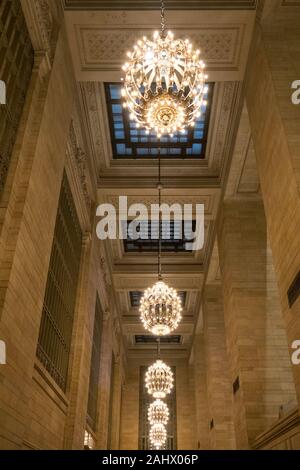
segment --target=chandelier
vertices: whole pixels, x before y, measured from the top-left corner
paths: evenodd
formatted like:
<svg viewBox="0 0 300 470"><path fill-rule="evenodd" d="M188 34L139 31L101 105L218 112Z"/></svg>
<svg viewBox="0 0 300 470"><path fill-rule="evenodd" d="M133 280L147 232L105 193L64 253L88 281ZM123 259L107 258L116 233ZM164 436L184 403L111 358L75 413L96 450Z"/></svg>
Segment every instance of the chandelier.
<svg viewBox="0 0 300 470"><path fill-rule="evenodd" d="M164 425L162 424L155 424L151 426L151 427L149 435L150 442L156 449L160 449L165 443L167 438L167 433Z"/></svg>
<svg viewBox="0 0 300 470"><path fill-rule="evenodd" d="M175 289L169 287L160 279L154 286L146 290L140 302L140 310L141 320L145 328L156 336L166 335L176 329L181 319L181 314L182 310L181 301Z"/></svg>
<svg viewBox="0 0 300 470"><path fill-rule="evenodd" d="M173 387L173 374L170 367L163 362L163 361L159 359L148 368L145 377L146 387L149 394L156 398L163 398L170 393Z"/></svg>
<svg viewBox="0 0 300 470"><path fill-rule="evenodd" d="M158 281L150 288L146 289L140 301L139 311L140 313L140 318L146 330L157 336L167 335L176 329L182 317L181 318L182 309L181 300L175 289L169 287L162 279L161 254L161 234L162 228L161 211L159 211L159 221L158 219L159 229L158 258ZM158 148L158 182L157 186L158 190L158 206L161 207L161 192L163 188L161 181L161 159L160 148Z"/></svg>
<svg viewBox="0 0 300 470"><path fill-rule="evenodd" d="M123 67L125 74L124 86L121 93L125 99L124 106L130 110L130 118L137 122L137 127L144 127L147 133L154 130L159 137L163 134L173 135L177 131L184 131L187 126L193 126L197 117L201 116L201 106L205 105L204 96L207 91L205 84L207 77L204 72L205 64L199 57L200 51L194 50L192 44L187 40L175 39L172 32L165 32L165 13L164 2L161 1L161 32L155 32L152 41L145 37L137 42L132 52L128 52L128 61Z"/></svg>
<svg viewBox="0 0 300 470"><path fill-rule="evenodd" d="M168 407L162 400L158 399L157 399L152 403L151 403L148 409L148 421L149 421L151 425L156 424L161 424L166 425L169 419L169 411Z"/></svg>

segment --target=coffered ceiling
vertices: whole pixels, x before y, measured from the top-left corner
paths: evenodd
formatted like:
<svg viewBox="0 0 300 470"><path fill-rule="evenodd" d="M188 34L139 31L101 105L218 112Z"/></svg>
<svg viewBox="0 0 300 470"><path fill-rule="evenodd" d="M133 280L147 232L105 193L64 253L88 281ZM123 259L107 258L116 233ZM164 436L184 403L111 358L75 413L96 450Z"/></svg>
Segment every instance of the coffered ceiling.
<svg viewBox="0 0 300 470"><path fill-rule="evenodd" d="M255 163L251 137L247 133L247 116L244 109L240 128L240 117L242 106L242 87L256 13L256 1L166 1L168 26L180 37L187 37L198 45L208 66L209 81L215 85L210 105L209 125L205 153L201 158L164 158L162 162L162 201L171 204L176 203L204 204L205 216L205 237L203 249L195 252L165 252L162 257L164 279L171 286L185 293L185 302L182 322L170 340L161 345L165 353L184 357L188 355L195 328L201 328L201 295L204 282L219 282L220 275L217 249L215 243L215 230L220 204L226 192L258 193L259 189L255 171ZM80 113L83 121L88 154L95 169L98 184L97 203L112 203L118 209L118 196L128 196L128 204L143 203L149 208L151 203L157 203L157 158L114 158L114 148L112 143L105 83L112 82L119 83L122 75L121 66L127 52L141 35L149 35L160 25L159 2L152 1L134 2L127 1L65 0L67 29L78 85ZM157 279L157 257L154 251L131 252L125 251L123 240L107 240L104 245L110 269L115 296L122 324L122 329L129 356L151 355L156 347L155 341L143 337L146 333L139 319L138 307L132 305L131 296L152 285ZM234 162L234 167L227 182L232 157ZM238 141L234 142L239 128Z"/></svg>

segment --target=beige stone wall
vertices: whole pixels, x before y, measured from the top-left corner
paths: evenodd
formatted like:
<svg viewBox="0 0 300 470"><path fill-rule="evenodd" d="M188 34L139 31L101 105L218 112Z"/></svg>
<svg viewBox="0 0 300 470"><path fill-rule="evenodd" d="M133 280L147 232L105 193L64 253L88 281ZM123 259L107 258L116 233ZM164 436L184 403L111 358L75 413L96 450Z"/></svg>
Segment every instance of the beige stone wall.
<svg viewBox="0 0 300 470"><path fill-rule="evenodd" d="M206 370L204 338L204 334L197 334L194 338L191 359L193 367L194 385L195 407L195 417L196 449L202 450L206 450L210 449L209 430L208 398L207 395Z"/></svg>
<svg viewBox="0 0 300 470"><path fill-rule="evenodd" d="M133 450L138 450L139 414L139 390L140 368L140 362L130 361L127 366L125 373L125 382L123 386L122 395L121 421L120 442L120 449Z"/></svg>
<svg viewBox="0 0 300 470"><path fill-rule="evenodd" d="M21 448L28 417L28 405L31 394L33 369L49 260L65 156L65 152L74 96L74 81L64 79L69 76L72 68L64 30L62 28L58 41L50 77L42 79L34 74L32 79L34 90L27 98L28 115L23 117L28 121L22 123L19 132L17 145L14 150L14 157L18 162L2 228L0 260L1 272L0 336L7 344L8 363L2 370L2 377L0 393L1 399L0 421L2 425L0 448Z"/></svg>
<svg viewBox="0 0 300 470"><path fill-rule="evenodd" d="M237 201L225 201L223 209L218 237L223 287L225 322L228 354L230 365L230 379L232 384L239 375L240 387L233 400L233 415L237 444L237 448L246 448L251 445L257 436L271 425L278 418L279 407L296 398L295 393L285 331L277 291L271 254L267 244L266 221L261 201Z"/></svg>
<svg viewBox="0 0 300 470"><path fill-rule="evenodd" d="M189 378L190 370L187 361L171 358L163 358L169 365L176 367L176 389L177 431L177 449L195 449L196 443L193 394L193 385ZM123 387L122 400L121 423L121 429L120 448L125 449L134 450L138 449L139 415L139 389L140 367L143 365L149 365L154 361L140 359L129 361L125 376L125 383ZM154 354L153 360L156 359Z"/></svg>
<svg viewBox="0 0 300 470"><path fill-rule="evenodd" d="M57 32L52 38L53 51L49 51L49 55L36 53L36 61L7 180L4 196L1 202L0 274L1 278L0 299L0 338L7 343L7 365L0 367L0 449L34 448L39 449L82 449L85 431L92 341L96 294L98 290L103 310L106 314L103 338L99 387L99 406L98 427L94 436L97 447L106 449L110 390L110 361L113 347L116 355L123 354L113 299L109 292L108 278L100 261L102 254L91 219L93 212L86 202L76 159L68 154L67 148L70 143L70 124L76 113L76 89L72 63L63 23L56 23ZM66 170L83 234L83 245L72 341L67 391L63 393L36 358L36 351L61 183L64 169Z"/></svg>
<svg viewBox="0 0 300 470"><path fill-rule="evenodd" d="M210 449L235 449L235 439L232 415L232 385L230 382L229 367L227 355L222 290L221 285L216 284L205 286L203 311L204 317L204 332L205 354L208 413L209 413L209 423L207 423L207 428L209 435L210 445ZM211 430L208 428L212 419L214 424Z"/></svg>
<svg viewBox="0 0 300 470"><path fill-rule="evenodd" d="M279 291L280 301L286 327L289 348L295 340L300 340L300 319L299 315L300 299L289 309L287 291L299 270L300 262L300 200L299 196L300 154L299 128L300 124L300 106L295 106L291 100L291 83L299 78L299 46L300 38L299 25L300 17L298 7L288 9L282 8L263 19L262 27L258 26L254 36L253 47L247 73L246 98L253 137L259 175L276 275ZM293 370L299 405L300 401L300 366L294 366Z"/></svg>

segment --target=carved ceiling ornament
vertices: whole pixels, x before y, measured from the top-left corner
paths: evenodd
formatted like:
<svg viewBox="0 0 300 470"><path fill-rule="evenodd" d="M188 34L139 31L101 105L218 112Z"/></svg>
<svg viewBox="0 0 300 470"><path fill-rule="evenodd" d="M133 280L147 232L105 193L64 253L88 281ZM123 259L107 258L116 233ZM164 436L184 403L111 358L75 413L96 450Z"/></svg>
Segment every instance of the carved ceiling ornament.
<svg viewBox="0 0 300 470"><path fill-rule="evenodd" d="M82 66L94 66L103 64L103 68L115 68L124 61L127 50L131 48L137 37L147 34L147 30L152 31L149 27L144 30L136 29L136 30L121 28L108 30L104 28L91 26L87 27L79 25L78 30L82 54ZM221 63L230 66L236 65L241 32L239 27L233 26L223 31L218 28L204 29L202 31L196 30L174 27L174 31L182 36L187 36L194 43L196 48L201 46L202 56L208 65L212 64Z"/></svg>
<svg viewBox="0 0 300 470"><path fill-rule="evenodd" d="M33 4L35 9L37 21L37 25L39 29L40 35L42 39L42 48L47 51L51 51L51 42L53 29L54 25L54 21L50 7L49 0L34 0Z"/></svg>
<svg viewBox="0 0 300 470"><path fill-rule="evenodd" d="M90 211L91 207L91 199L89 195L87 177L87 159L86 154L79 145L76 133L75 127L74 120L72 120L70 126L69 135L70 143L71 157L75 164L77 171L81 187L82 192L88 211Z"/></svg>

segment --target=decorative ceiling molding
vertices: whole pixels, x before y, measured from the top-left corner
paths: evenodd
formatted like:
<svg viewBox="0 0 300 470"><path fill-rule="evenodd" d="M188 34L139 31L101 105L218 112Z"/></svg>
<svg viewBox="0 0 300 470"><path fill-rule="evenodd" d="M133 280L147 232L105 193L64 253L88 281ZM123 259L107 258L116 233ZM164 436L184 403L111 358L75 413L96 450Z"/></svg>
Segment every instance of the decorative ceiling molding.
<svg viewBox="0 0 300 470"><path fill-rule="evenodd" d="M87 124L87 131L90 141L94 159L97 160L96 167L100 169L99 182L99 191L109 192L108 188L118 188L123 187L126 195L126 187L155 187L157 178L157 164L155 160L135 159L113 160L110 139L109 126L107 122L107 114L105 102L103 98L104 90L103 84L88 82L82 82L80 86L82 106L82 113ZM226 82L216 84L211 114L207 148L205 160L196 161L187 159L169 160L162 163L162 175L166 187L179 187L183 185L187 188L193 186L198 187L220 187L221 177L223 176L228 152L226 143L231 132L231 127L236 109L236 99L240 89L240 82ZM167 177L165 177L165 164L167 168ZM140 176L136 178L137 171Z"/></svg>
<svg viewBox="0 0 300 470"><path fill-rule="evenodd" d="M51 57L52 51L52 43L51 43L53 31L55 26L55 22L52 10L56 8L56 3L48 0L21 0L23 10L33 46L36 52L43 51L48 52Z"/></svg>
<svg viewBox="0 0 300 470"><path fill-rule="evenodd" d="M143 0L142 5L140 0L64 0L64 8L67 10L142 10L151 10L160 8L160 0ZM168 10L176 10L187 9L196 10L219 9L229 9L231 10L244 9L248 10L255 9L257 5L257 0L168 0Z"/></svg>
<svg viewBox="0 0 300 470"><path fill-rule="evenodd" d="M79 25L77 28L77 33L80 40L81 62L83 70L118 70L121 76L120 69L126 55L126 51L129 50L136 41L136 39L145 35L151 36L154 28L146 28L149 30L119 28L113 31L106 27L91 26L87 27L83 27ZM243 33L243 27L229 27L223 31L216 27L201 29L188 29L182 28L182 31L177 25L176 32L182 37L188 36L197 48L201 48L202 56L204 57L209 69L216 65L236 70L238 66L240 37Z"/></svg>
<svg viewBox="0 0 300 470"><path fill-rule="evenodd" d="M77 170L78 176L80 183L82 194L86 204L87 212L90 213L91 207L91 199L89 194L87 172L87 157L85 152L81 146L79 145L78 140L76 133L75 127L74 120L71 121L69 136L69 149L71 158L75 165Z"/></svg>
<svg viewBox="0 0 300 470"><path fill-rule="evenodd" d="M142 11L123 11L87 12L68 11L65 13L67 30L76 73L78 81L120 81L122 74L121 66L126 59L126 52L131 48L138 38L146 35L151 36L153 32L159 26L159 16L157 11L150 11L146 14ZM187 37L201 49L202 57L206 62L210 81L216 81L222 79L233 81L243 80L255 17L255 11L222 11L222 14L218 15L211 11L189 11L183 6L182 12L170 11L168 15L168 26L177 35L183 38Z"/></svg>

